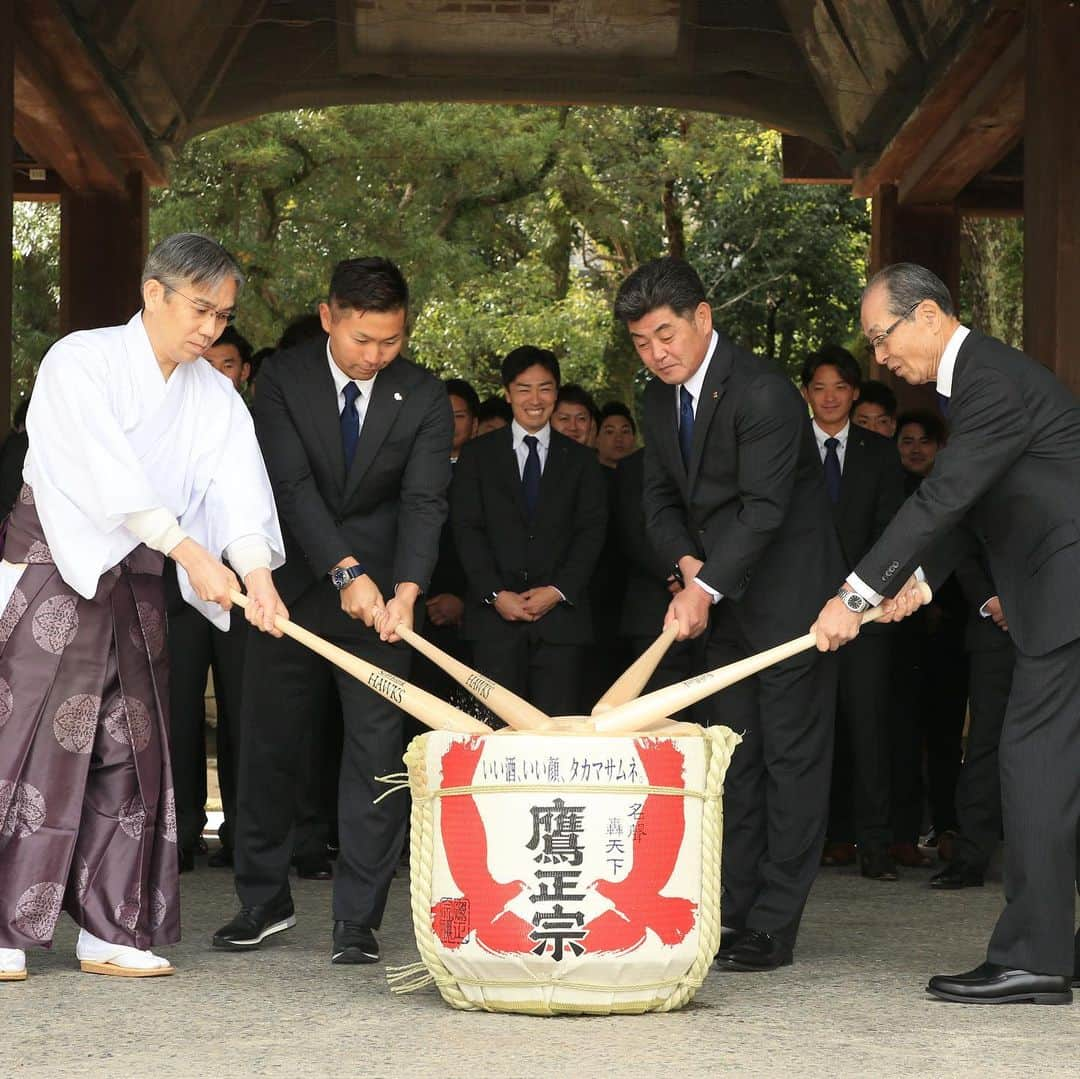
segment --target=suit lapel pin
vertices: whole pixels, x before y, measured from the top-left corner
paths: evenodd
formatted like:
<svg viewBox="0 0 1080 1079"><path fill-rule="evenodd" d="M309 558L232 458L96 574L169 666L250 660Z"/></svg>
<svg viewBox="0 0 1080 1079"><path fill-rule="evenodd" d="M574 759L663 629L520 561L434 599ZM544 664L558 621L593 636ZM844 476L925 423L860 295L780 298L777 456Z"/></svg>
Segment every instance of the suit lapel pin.
<svg viewBox="0 0 1080 1079"><path fill-rule="evenodd" d="M399 402L403 400L402 394L399 392L395 392L393 396L395 401Z"/></svg>
<svg viewBox="0 0 1080 1079"><path fill-rule="evenodd" d="M718 400L719 396L719 390L713 390L711 396L713 401Z"/></svg>

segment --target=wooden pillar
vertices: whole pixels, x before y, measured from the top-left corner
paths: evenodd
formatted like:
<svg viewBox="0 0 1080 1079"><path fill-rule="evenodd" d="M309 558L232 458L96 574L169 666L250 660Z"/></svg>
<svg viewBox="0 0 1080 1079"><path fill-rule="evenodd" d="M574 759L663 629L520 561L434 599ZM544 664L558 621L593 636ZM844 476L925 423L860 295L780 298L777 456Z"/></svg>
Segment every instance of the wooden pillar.
<svg viewBox="0 0 1080 1079"><path fill-rule="evenodd" d="M1077 334L1077 319L1080 302L1080 109L1080 66L1077 62L1077 49L1080 38L1080 5L1069 0L1029 0L1027 7L1026 100L1024 146L1024 351L1053 370L1076 393L1080 394L1080 339Z"/></svg>
<svg viewBox="0 0 1080 1079"><path fill-rule="evenodd" d="M100 192L68 192L61 197L61 295L60 314L61 332L119 324L127 321L140 306L140 278L148 247L148 189L142 173L130 173L124 194Z"/></svg>
<svg viewBox="0 0 1080 1079"><path fill-rule="evenodd" d="M940 277L956 301L960 285L961 217L955 204L907 206L898 204L896 184L886 184L877 188L872 201L870 275L895 262L911 262L924 266ZM912 387L875 364L872 376L881 379L894 390L902 408L938 408L933 386Z"/></svg>
<svg viewBox="0 0 1080 1079"><path fill-rule="evenodd" d="M14 0L0 0L0 437L7 432L10 424L13 339L13 311L12 306L13 274L12 241L14 182L13 164L14 118Z"/></svg>

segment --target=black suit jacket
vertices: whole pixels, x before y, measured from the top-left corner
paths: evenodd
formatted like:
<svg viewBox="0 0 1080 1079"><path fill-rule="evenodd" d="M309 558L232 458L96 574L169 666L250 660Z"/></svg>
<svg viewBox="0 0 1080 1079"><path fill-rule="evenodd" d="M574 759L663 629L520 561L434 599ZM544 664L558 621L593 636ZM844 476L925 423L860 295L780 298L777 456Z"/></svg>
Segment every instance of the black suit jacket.
<svg viewBox="0 0 1080 1079"><path fill-rule="evenodd" d="M623 546L627 575L619 633L629 637L653 637L659 632L672 597L667 588L667 581L674 568L656 551L647 534L643 506L644 467L645 449L640 449L621 461L616 469L615 501L613 512Z"/></svg>
<svg viewBox="0 0 1080 1079"><path fill-rule="evenodd" d="M905 497L904 474L896 447L891 439L852 424L849 431L842 472L840 498L833 506L833 517L846 566L853 565L871 548L902 504ZM892 627L885 625L870 625L864 632L876 634L891 632Z"/></svg>
<svg viewBox="0 0 1080 1079"><path fill-rule="evenodd" d="M353 555L388 598L397 583L411 581L426 589L437 556L441 526L446 518L453 420L444 386L435 376L400 355L378 374L366 413L353 465L346 476L336 389L328 365L325 337L268 357L260 371L253 408L255 427L275 495L286 548L286 563L273 574L283 601L289 604L344 557Z"/></svg>
<svg viewBox="0 0 1080 1079"><path fill-rule="evenodd" d="M846 565L854 565L877 541L904 501L904 476L896 446L890 439L852 424L849 431L843 466L839 500L833 507L833 517Z"/></svg>
<svg viewBox="0 0 1080 1079"><path fill-rule="evenodd" d="M536 586L555 585L568 601L559 604L536 623L522 623L534 638L552 643L583 644L593 639L588 591L589 581L604 543L607 518L605 482L594 452L552 430L535 517L528 518L517 458L514 453L511 428L501 428L466 444L456 465L451 500L454 535L469 587L463 635L469 640L494 638L519 626L505 621L485 598L503 589L521 593Z"/></svg>
<svg viewBox="0 0 1080 1079"><path fill-rule="evenodd" d="M646 458L644 499L647 527L654 545L669 566L688 553L704 560L700 578L723 594L748 641L761 649L806 632L822 605L843 580L843 563L823 481L821 460L808 422L805 403L787 376L774 363L749 354L719 333L697 408L689 470L685 468L679 451L676 418L677 388L653 379L645 393Z"/></svg>
<svg viewBox="0 0 1080 1079"><path fill-rule="evenodd" d="M1008 621L1010 634L1021 653L1040 656L1080 637L1080 604L1071 601L1080 586L1080 404L1066 386L1035 361L997 340L972 331L961 346L955 367L949 413L950 441L937 455L932 472L906 502L878 542L855 569L864 582L882 594L894 594L905 579L900 571L963 521L981 544ZM956 564L961 550L942 556L945 544L937 544L924 564L932 586Z"/></svg>

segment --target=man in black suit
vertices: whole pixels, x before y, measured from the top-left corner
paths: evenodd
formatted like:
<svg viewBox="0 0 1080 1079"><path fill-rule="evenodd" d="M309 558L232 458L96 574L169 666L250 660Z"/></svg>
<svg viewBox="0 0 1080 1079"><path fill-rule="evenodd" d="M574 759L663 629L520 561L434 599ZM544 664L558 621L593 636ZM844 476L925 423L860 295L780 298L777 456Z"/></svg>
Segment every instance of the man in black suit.
<svg viewBox="0 0 1080 1079"><path fill-rule="evenodd" d="M932 977L927 990L946 1001L1066 1003L1077 959L1074 910L1080 816L1080 604L1071 601L1080 583L1080 406L1071 392L1044 367L1011 347L960 325L948 290L931 272L911 264L896 264L875 275L862 296L861 323L879 362L913 385L934 381L951 424L951 439L938 455L932 472L906 502L878 542L849 574L841 595L827 602L816 622L819 649L835 648L858 634L861 609L892 592L898 594L886 607L891 617L903 617L923 602L909 569L922 560L932 584L957 560L947 533L960 523L974 532L986 556L1016 650L1016 662L999 752L1005 838L1006 906L991 937L986 963L962 975Z"/></svg>
<svg viewBox="0 0 1080 1079"><path fill-rule="evenodd" d="M383 258L345 260L336 267L320 317L329 339L307 342L269 358L261 368L254 407L255 423L283 523L287 557L275 580L298 623L397 676L408 677L411 654L394 632L400 624L413 625L415 605L433 570L446 509L452 424L445 388L436 378L400 355L406 332L409 290L398 268ZM401 769L403 715L392 704L295 642L284 640L267 650L249 644L245 674L238 825L234 858L241 912L213 937L217 948L248 949L296 922L287 880L300 746L331 680L341 703L344 737L339 793L339 857L333 882L333 963L371 963L379 958L376 936L405 833L404 801L395 797L373 804L384 788L375 778Z"/></svg>
<svg viewBox="0 0 1080 1079"><path fill-rule="evenodd" d="M587 586L604 542L607 517L605 486L594 451L552 430L550 421L558 393L560 374L557 358L548 350L525 345L510 352L502 362L501 378L514 416L511 425L466 443L456 466L452 494L452 523L469 588L463 635L472 643L475 666L489 677L526 698L549 715L574 714L578 705L583 650L593 637Z"/></svg>
<svg viewBox="0 0 1080 1079"><path fill-rule="evenodd" d="M842 561L804 401L781 369L740 349L713 329L711 310L698 274L683 261L666 257L641 266L621 284L614 306L653 379L645 393L645 515L653 545L686 586L669 603L666 620L678 619L682 639L708 634L705 668L721 666L803 634L817 608L842 577ZM835 665L806 652L724 691L715 700L715 718L744 735L725 781L723 923L729 930L717 961L729 970L770 970L791 962L801 915L821 857L826 822L835 701Z"/></svg>
<svg viewBox="0 0 1080 1079"><path fill-rule="evenodd" d="M897 879L896 866L890 854L890 712L888 696L879 690L890 679L890 627L873 626L839 656L836 763L833 771L829 838L834 844L857 840L862 876L890 882ZM852 566L873 545L904 500L903 475L895 445L888 438L851 423L851 411L860 394L860 372L853 355L837 345L808 355L801 370L802 391L812 411L811 425L823 467L824 480L845 562Z"/></svg>

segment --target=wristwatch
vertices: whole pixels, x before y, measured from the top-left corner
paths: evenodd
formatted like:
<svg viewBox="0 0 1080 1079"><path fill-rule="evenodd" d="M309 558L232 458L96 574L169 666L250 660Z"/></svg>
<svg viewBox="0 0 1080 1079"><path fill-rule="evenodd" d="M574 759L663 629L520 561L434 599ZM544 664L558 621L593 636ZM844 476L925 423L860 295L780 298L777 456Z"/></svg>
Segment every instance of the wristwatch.
<svg viewBox="0 0 1080 1079"><path fill-rule="evenodd" d="M336 567L329 572L330 579L335 588L340 591L357 578L365 574L363 566L357 565L348 568Z"/></svg>
<svg viewBox="0 0 1080 1079"><path fill-rule="evenodd" d="M841 586L837 594L847 608L853 612L861 614L870 608L871 604L866 600L850 589L845 586Z"/></svg>

